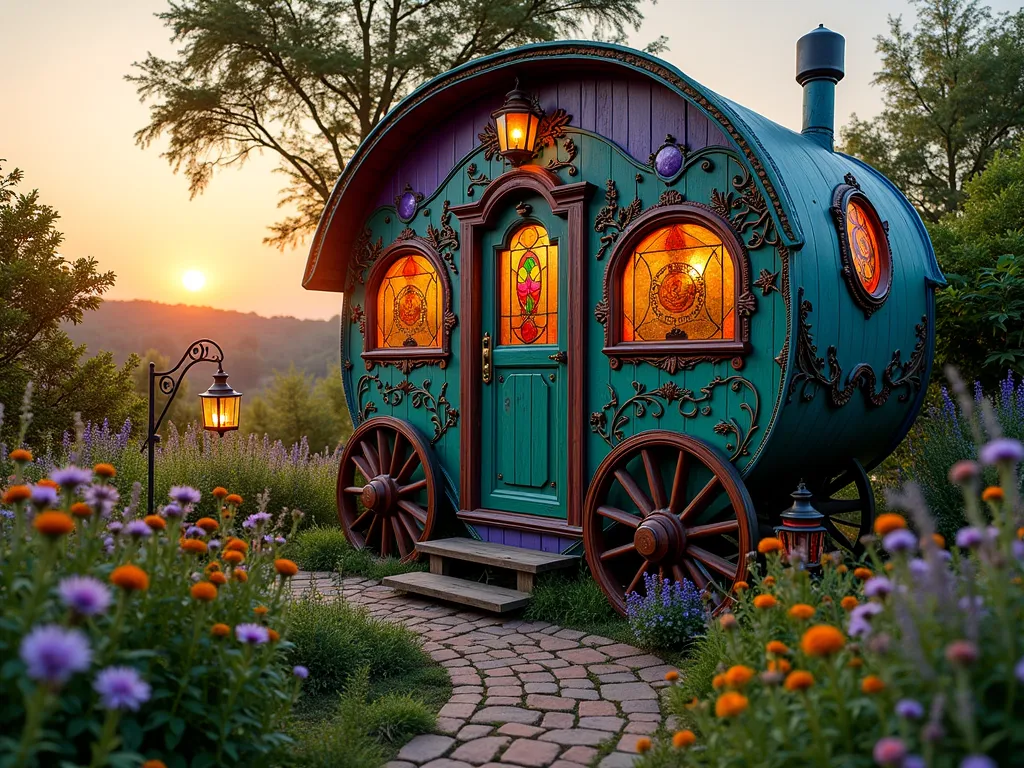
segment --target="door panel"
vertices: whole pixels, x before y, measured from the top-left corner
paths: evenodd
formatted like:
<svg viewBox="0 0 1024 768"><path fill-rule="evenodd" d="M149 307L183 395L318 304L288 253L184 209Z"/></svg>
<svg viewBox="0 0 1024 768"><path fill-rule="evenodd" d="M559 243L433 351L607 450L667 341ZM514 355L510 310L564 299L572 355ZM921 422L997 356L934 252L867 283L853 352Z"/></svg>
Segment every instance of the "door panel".
<svg viewBox="0 0 1024 768"><path fill-rule="evenodd" d="M506 373L504 382L500 384L501 396L498 434L506 437L511 450L499 450L504 484L532 488L543 488L550 483L550 446L552 385L541 373Z"/></svg>

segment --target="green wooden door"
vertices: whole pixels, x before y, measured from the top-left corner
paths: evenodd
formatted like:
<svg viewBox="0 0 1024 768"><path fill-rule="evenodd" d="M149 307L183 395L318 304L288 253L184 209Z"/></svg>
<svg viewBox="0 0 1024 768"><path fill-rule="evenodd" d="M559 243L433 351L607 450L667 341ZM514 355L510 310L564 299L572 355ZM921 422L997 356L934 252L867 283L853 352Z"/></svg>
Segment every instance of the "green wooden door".
<svg viewBox="0 0 1024 768"><path fill-rule="evenodd" d="M507 208L494 228L484 235L482 245L482 333L490 342L492 362L490 381L481 381L481 503L487 509L566 518L567 377L566 372L567 327L565 271L567 239L565 221L553 214L539 195Z"/></svg>

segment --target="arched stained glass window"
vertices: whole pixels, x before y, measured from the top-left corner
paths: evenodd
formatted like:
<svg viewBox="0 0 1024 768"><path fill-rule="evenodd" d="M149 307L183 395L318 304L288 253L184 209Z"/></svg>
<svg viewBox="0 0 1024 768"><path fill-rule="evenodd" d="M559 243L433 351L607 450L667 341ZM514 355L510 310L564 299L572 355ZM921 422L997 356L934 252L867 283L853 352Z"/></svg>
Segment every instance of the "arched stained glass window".
<svg viewBox="0 0 1024 768"><path fill-rule="evenodd" d="M557 342L558 280L558 247L551 243L545 228L535 224L527 224L515 231L510 241L509 248L501 251L499 261L500 320L499 345L553 344Z"/></svg>
<svg viewBox="0 0 1024 768"><path fill-rule="evenodd" d="M621 342L705 341L709 340L730 341L737 338L735 295L736 269L734 259L718 236L708 228L694 223L676 223L656 229L644 238L633 251L624 267L621 282Z"/></svg>
<svg viewBox="0 0 1024 768"><path fill-rule="evenodd" d="M437 348L441 346L440 335L440 326L442 314L442 294L436 269L426 258L418 254L413 253L406 255L401 255L393 261L382 278L377 293L376 330L376 347L381 349L410 347Z"/></svg>

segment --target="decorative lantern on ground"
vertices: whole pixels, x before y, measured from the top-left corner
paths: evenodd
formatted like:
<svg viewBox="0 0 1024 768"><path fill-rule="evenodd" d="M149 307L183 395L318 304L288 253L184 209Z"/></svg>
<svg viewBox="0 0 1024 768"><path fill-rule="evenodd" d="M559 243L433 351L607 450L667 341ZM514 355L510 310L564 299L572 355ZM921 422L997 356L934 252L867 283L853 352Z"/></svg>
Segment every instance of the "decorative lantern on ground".
<svg viewBox="0 0 1024 768"><path fill-rule="evenodd" d="M214 382L207 391L200 394L203 416L203 428L208 431L213 431L222 434L228 431L237 430L239 426L240 404L242 393L236 391L227 383L228 375L219 367L218 372L213 375Z"/></svg>
<svg viewBox="0 0 1024 768"><path fill-rule="evenodd" d="M826 529L823 525L824 517L811 503L812 495L802 480L791 496L794 500L793 506L781 513L782 524L774 529L777 536L782 542L787 558L800 558L808 569L818 567L824 547Z"/></svg>
<svg viewBox="0 0 1024 768"><path fill-rule="evenodd" d="M501 108L492 113L498 139L500 154L514 166L521 165L533 156L541 114L531 98L526 92L519 89L517 79L515 88L507 93L505 101Z"/></svg>

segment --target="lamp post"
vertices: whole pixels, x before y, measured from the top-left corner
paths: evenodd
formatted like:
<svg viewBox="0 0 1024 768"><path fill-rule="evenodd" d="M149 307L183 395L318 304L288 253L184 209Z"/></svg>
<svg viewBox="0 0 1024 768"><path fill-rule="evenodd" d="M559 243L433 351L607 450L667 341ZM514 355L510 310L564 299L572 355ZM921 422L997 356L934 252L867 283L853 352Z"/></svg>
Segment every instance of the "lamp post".
<svg viewBox="0 0 1024 768"><path fill-rule="evenodd" d="M148 513L152 514L154 510L155 445L161 439L157 432L178 390L185 373L196 363L211 362L218 364L218 371L213 375L214 383L204 392L199 394L202 405L202 429L220 434L238 429L242 393L235 391L227 382L228 375L222 368L224 353L217 343L208 339L201 339L192 343L175 366L167 371L159 372L155 370L155 362L149 362L148 432L142 450L148 450ZM168 398L158 418L155 417L155 393L157 386Z"/></svg>
<svg viewBox="0 0 1024 768"><path fill-rule="evenodd" d="M774 529L777 536L781 541L787 558L798 557L803 560L805 567L812 570L820 565L820 559L823 551L826 531L823 525L824 515L814 508L811 502L813 496L802 480L791 496L794 500L793 505L781 514L782 524Z"/></svg>

